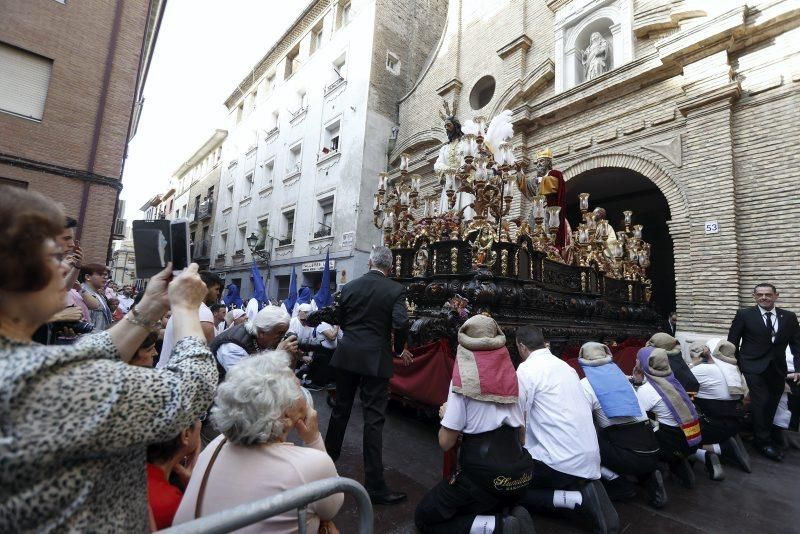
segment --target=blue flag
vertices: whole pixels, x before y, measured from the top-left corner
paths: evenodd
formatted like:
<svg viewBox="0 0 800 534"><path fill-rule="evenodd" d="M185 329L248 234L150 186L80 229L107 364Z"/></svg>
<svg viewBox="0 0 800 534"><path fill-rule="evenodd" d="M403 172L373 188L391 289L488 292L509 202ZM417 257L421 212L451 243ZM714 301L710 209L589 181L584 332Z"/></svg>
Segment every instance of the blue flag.
<svg viewBox="0 0 800 534"><path fill-rule="evenodd" d="M251 275L253 283L253 298L255 298L261 307L265 304L267 299L265 287L259 270L255 262L254 262L251 269Z"/></svg>
<svg viewBox="0 0 800 534"><path fill-rule="evenodd" d="M315 295L313 299L317 305L318 309L320 309L331 304L332 302L332 297L330 293L330 281L329 256L330 248L326 253L326 257L319 290Z"/></svg>
<svg viewBox="0 0 800 534"><path fill-rule="evenodd" d="M294 306L298 296L296 275L295 272L295 268L293 265L292 270L290 277L290 282L289 293L287 298L283 304L287 311L291 316Z"/></svg>

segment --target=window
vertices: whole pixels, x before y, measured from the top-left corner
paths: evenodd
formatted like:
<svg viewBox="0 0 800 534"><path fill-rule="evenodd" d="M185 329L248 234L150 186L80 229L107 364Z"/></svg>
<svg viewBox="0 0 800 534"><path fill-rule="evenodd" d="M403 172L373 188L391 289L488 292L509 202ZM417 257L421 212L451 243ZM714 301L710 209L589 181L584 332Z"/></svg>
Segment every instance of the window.
<svg viewBox="0 0 800 534"><path fill-rule="evenodd" d="M264 176L264 182L266 186L272 183L274 176L274 166L275 162L274 158L264 164L265 173Z"/></svg>
<svg viewBox="0 0 800 534"><path fill-rule="evenodd" d="M296 114L306 109L307 105L307 94L305 89L299 89L296 95L296 103L297 109Z"/></svg>
<svg viewBox="0 0 800 534"><path fill-rule="evenodd" d="M303 144L299 143L294 146L290 148L288 160L287 165L287 173L291 174L292 173L301 171L301 165L302 145Z"/></svg>
<svg viewBox="0 0 800 534"><path fill-rule="evenodd" d="M41 121L43 116L53 64L53 60L0 42L0 110L23 117Z"/></svg>
<svg viewBox="0 0 800 534"><path fill-rule="evenodd" d="M280 245L286 245L292 243L293 239L294 222L294 218L295 214L294 210L290 210L283 213L283 238L279 242Z"/></svg>
<svg viewBox="0 0 800 534"><path fill-rule="evenodd" d="M237 124L241 122L243 116L244 106L244 101L237 106L237 107L235 111L235 124Z"/></svg>
<svg viewBox="0 0 800 534"><path fill-rule="evenodd" d="M243 199L251 196L252 187L254 180L254 173L250 171L245 177L243 191Z"/></svg>
<svg viewBox="0 0 800 534"><path fill-rule="evenodd" d="M471 91L469 99L472 109L477 110L486 106L491 100L494 94L495 88L495 80L492 76L488 75L478 80Z"/></svg>
<svg viewBox="0 0 800 534"><path fill-rule="evenodd" d="M290 287L290 281L291 275L282 275L280 276L276 276L277 286L278 284L278 290L277 297L280 299L287 299Z"/></svg>
<svg viewBox="0 0 800 534"><path fill-rule="evenodd" d="M336 120L336 121L325 127L322 152L327 155L330 152L334 152L339 150L340 142L340 120Z"/></svg>
<svg viewBox="0 0 800 534"><path fill-rule="evenodd" d="M336 28L340 29L345 26L350 22L351 10L351 2L348 0L340 0L338 7L336 21Z"/></svg>
<svg viewBox="0 0 800 534"><path fill-rule="evenodd" d="M268 94L269 94L274 90L275 86L275 73L273 72L267 76L265 86L267 93Z"/></svg>
<svg viewBox="0 0 800 534"><path fill-rule="evenodd" d="M341 79L346 79L346 54L343 54L336 59L333 63L333 83Z"/></svg>
<svg viewBox="0 0 800 534"><path fill-rule="evenodd" d="M270 131L278 129L280 116L278 110L274 110L271 114L269 131Z"/></svg>
<svg viewBox="0 0 800 534"><path fill-rule="evenodd" d="M219 255L225 255L227 252L228 238L228 234L223 232L220 236L221 244Z"/></svg>
<svg viewBox="0 0 800 534"><path fill-rule="evenodd" d="M207 191L207 195L206 199L209 201L213 201L214 193L214 186L210 186Z"/></svg>
<svg viewBox="0 0 800 534"><path fill-rule="evenodd" d="M333 207L334 201L333 196L318 200L317 228L314 234L315 238L330 236L333 222Z"/></svg>
<svg viewBox="0 0 800 534"><path fill-rule="evenodd" d="M322 47L323 26L321 22L311 31L310 53L313 54Z"/></svg>
<svg viewBox="0 0 800 534"><path fill-rule="evenodd" d="M239 254L243 253L246 241L245 242L246 236L246 225L238 228L237 236L235 246L235 253Z"/></svg>
<svg viewBox="0 0 800 534"><path fill-rule="evenodd" d="M259 240L255 248L257 250L265 250L268 237L268 219L258 221L259 226L259 230L258 234Z"/></svg>
<svg viewBox="0 0 800 534"><path fill-rule="evenodd" d="M230 184L227 188L228 193L227 198L227 205L230 206L232 205L234 196L234 188L233 184Z"/></svg>
<svg viewBox="0 0 800 534"><path fill-rule="evenodd" d="M388 70L394 74L400 74L400 66L401 64L399 59L396 55L391 52L387 51L386 66L387 70Z"/></svg>
<svg viewBox="0 0 800 534"><path fill-rule="evenodd" d="M299 69L300 63L298 58L299 56L299 46L296 46L287 54L286 59L285 72L284 79L288 79Z"/></svg>

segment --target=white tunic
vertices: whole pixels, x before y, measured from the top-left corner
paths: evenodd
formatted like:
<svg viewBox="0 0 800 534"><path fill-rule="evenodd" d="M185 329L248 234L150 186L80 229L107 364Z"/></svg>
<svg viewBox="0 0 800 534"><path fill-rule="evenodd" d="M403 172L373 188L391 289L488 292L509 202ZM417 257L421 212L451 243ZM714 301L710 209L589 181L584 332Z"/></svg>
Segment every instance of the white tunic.
<svg viewBox="0 0 800 534"><path fill-rule="evenodd" d="M585 396L577 374L570 366L550 353L548 349L535 350L519 367L517 373L520 389L520 405L526 417L526 437L525 446L534 458L560 472L587 479L600 479L600 453L591 408Z"/></svg>
<svg viewBox="0 0 800 534"><path fill-rule="evenodd" d="M453 391L451 381L445 414L441 422L443 427L466 434L476 434L494 430L503 425L518 428L524 426L524 416L518 403L503 404L473 399L460 394Z"/></svg>
<svg viewBox="0 0 800 534"><path fill-rule="evenodd" d="M637 396L640 404L645 410L654 413L659 423L670 426L677 427L679 426L666 404L658 393L651 384L646 382L637 389Z"/></svg>

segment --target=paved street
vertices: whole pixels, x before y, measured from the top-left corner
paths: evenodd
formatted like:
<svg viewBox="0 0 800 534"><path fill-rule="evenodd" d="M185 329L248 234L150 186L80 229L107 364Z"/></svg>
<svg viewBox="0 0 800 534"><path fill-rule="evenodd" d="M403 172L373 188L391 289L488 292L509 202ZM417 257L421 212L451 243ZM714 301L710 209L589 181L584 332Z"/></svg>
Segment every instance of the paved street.
<svg viewBox="0 0 800 534"><path fill-rule="evenodd" d="M670 478L666 480L670 503L664 510L655 510L647 506L643 498L617 505L623 533L659 533L680 534L711 533L740 533L787 534L800 532L797 522L800 515L800 486L800 451L788 451L786 462L777 464L761 458L751 449L754 473L747 474L732 466L725 465L726 480L721 482L710 481L700 466L696 466L697 486L694 490L685 490ZM375 533L416 533L413 523L414 508L424 492L440 479L442 455L436 441L437 424L418 416L414 412L391 403L384 433L384 461L387 481L391 488L406 491L410 497L405 504L397 506L379 506L375 508ZM360 403L356 400L342 454L337 466L340 474L364 482L361 453L362 423ZM572 522L556 517L534 516L538 534L584 532ZM343 534L357 532L355 500L349 497L335 522ZM314 393L315 403L320 415L320 428L324 436L330 410L325 403L324 393Z"/></svg>

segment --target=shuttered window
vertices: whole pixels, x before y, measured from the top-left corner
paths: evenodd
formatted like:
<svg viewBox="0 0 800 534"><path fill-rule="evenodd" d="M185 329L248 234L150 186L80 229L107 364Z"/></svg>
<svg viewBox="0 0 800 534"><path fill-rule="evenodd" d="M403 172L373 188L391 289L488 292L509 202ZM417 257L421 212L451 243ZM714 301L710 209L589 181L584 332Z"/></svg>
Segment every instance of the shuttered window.
<svg viewBox="0 0 800 534"><path fill-rule="evenodd" d="M42 120L52 69L52 60L0 42L0 110L24 117L38 120Z"/></svg>

